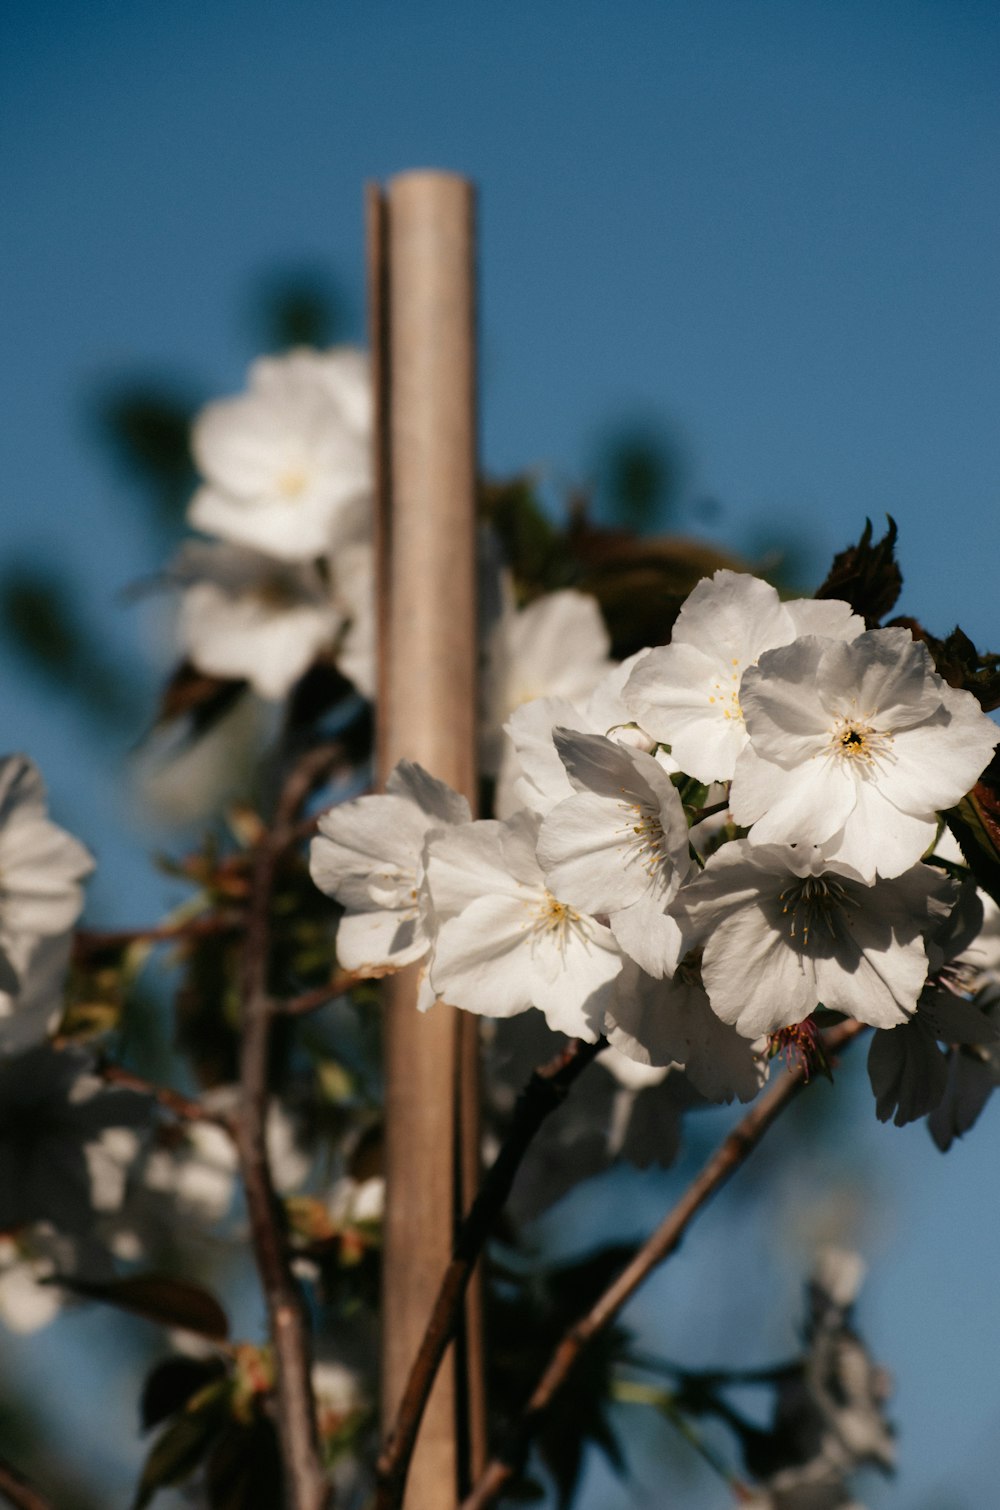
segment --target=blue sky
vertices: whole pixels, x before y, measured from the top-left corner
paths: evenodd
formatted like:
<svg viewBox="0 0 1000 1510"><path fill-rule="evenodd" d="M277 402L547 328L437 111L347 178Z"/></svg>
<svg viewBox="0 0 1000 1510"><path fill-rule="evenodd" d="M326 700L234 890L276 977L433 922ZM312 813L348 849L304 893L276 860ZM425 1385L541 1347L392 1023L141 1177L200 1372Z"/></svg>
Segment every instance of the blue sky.
<svg viewBox="0 0 1000 1510"><path fill-rule="evenodd" d="M67 565L107 634L132 643L142 631L115 595L161 564L125 481L108 468L87 420L100 385L138 370L189 378L207 393L237 390L253 352L248 313L258 280L274 267L328 266L346 292L353 338L363 336L363 184L412 166L441 166L472 174L481 188L483 453L495 472L535 465L556 485L587 477L606 428L636 414L677 434L688 458L680 525L693 524L705 499L722 505L714 533L738 544L788 529L811 540L810 570L888 511L900 522L905 609L944 631L957 620L983 645L1000 646L997 618L998 160L1000 11L976 0L661 0L366 3L157 0L42 0L6 16L0 73L3 120L4 452L3 553L35 552ZM871 1502L938 1510L945 1483L965 1487L968 1506L985 1504L998 1471L1000 1311L991 1284L1000 1238L993 1206L995 1115L943 1161L921 1130L880 1130L863 1106L858 1161L879 1160L890 1220L864 1229L875 1268L865 1304L880 1350L899 1375L904 1479ZM104 865L97 895L102 916L133 922L162 902L110 771L67 701L51 701L0 651L10 746L28 749L47 771L57 808L77 813Z"/></svg>

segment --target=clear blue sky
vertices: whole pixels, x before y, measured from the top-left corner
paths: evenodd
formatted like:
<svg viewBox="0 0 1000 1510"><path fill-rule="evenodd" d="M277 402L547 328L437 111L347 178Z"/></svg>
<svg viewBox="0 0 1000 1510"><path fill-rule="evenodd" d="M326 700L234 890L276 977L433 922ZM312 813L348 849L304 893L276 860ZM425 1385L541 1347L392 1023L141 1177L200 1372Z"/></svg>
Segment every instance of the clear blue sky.
<svg viewBox="0 0 1000 1510"><path fill-rule="evenodd" d="M555 479L585 478L604 428L637 412L674 429L689 455L685 522L704 498L721 502L720 536L745 542L772 528L794 526L813 539L812 568L888 510L900 523L906 609L944 631L957 620L979 641L1000 649L996 583L1000 504L997 432L1000 10L977 0L572 0L505 3L194 0L39 0L6 16L1 58L4 382L3 550L52 552L72 569L108 634L134 639L137 621L112 600L118 589L159 566L124 481L110 471L87 426L88 405L101 382L139 369L188 376L212 392L237 390L252 352L246 316L256 281L275 266L328 265L348 293L355 338L363 334L362 184L412 166L443 166L471 174L481 186L483 431L485 463L497 471L538 463ZM875 1269L864 1309L880 1352L899 1374L904 1478L871 1503L939 1510L952 1482L972 1508L992 1502L1000 1469L1000 1309L991 1279L999 1257L994 1113L944 1161L921 1131L878 1130L866 1107L851 1158L879 1161L885 1220L863 1229ZM125 828L114 774L100 767L69 704L48 702L2 653L7 739L40 759L60 807L80 812L106 868L98 894L103 915L124 921L159 897ZM698 1235L681 1261L697 1263Z"/></svg>

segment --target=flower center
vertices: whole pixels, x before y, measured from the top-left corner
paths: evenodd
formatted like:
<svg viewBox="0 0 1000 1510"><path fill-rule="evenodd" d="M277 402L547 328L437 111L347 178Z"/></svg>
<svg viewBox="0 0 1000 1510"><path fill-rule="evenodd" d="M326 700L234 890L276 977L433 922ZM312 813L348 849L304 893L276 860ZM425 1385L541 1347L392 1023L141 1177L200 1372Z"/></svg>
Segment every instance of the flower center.
<svg viewBox="0 0 1000 1510"><path fill-rule="evenodd" d="M554 940L560 951L564 953L571 934L575 934L582 939L588 938L586 921L577 911L567 904L560 902L550 892L545 891L542 899L533 910L532 934L538 937Z"/></svg>
<svg viewBox="0 0 1000 1510"><path fill-rule="evenodd" d="M289 500L293 500L299 497L305 490L309 480L306 470L301 467L289 467L279 474L276 485L278 493L283 497Z"/></svg>
<svg viewBox="0 0 1000 1510"><path fill-rule="evenodd" d="M795 880L781 891L778 898L782 905L782 914L788 918L789 938L804 948L809 946L811 932L814 938L825 933L830 941L837 937L838 923L845 909L858 905L841 882L829 876L816 876Z"/></svg>
<svg viewBox="0 0 1000 1510"><path fill-rule="evenodd" d="M871 770L881 761L891 757L893 740L892 734L880 731L871 721L875 716L872 712L861 715L852 713L839 715L830 731L830 751L836 758L850 762L859 770Z"/></svg>
<svg viewBox="0 0 1000 1510"><path fill-rule="evenodd" d="M789 1069L801 1067L804 1079L807 1083L817 1071L832 1080L832 1076L816 1020L810 1015L800 1023L783 1028L769 1035L768 1044L768 1057L773 1058L781 1055Z"/></svg>
<svg viewBox="0 0 1000 1510"><path fill-rule="evenodd" d="M733 669L729 672L720 672L711 686L711 690L708 700L710 704L717 705L724 719L729 720L743 721L744 717L738 694L742 672L741 661L737 658L732 658L730 664Z"/></svg>
<svg viewBox="0 0 1000 1510"><path fill-rule="evenodd" d="M665 837L659 813L636 803L625 802L620 804L627 817L626 827L619 831L630 836L625 864L640 863L650 877L654 877L663 867L667 858Z"/></svg>

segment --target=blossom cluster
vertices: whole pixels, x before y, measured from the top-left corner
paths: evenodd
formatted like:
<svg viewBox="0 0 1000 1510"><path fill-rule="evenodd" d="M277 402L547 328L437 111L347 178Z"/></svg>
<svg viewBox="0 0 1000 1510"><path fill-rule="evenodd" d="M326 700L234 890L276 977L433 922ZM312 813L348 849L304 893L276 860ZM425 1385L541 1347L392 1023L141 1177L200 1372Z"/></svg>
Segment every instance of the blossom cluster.
<svg viewBox="0 0 1000 1510"><path fill-rule="evenodd" d="M960 801L990 761L999 733L970 694L951 687L936 673L926 647L902 627L869 629L844 601L781 600L772 586L725 569L698 584L680 611L669 645L647 649L606 673L586 701L545 697L522 704L507 721L510 807L500 818L473 820L463 799L418 767L403 761L380 796L361 797L322 816L311 859L313 879L344 906L337 951L345 968L372 973L423 960L420 1006L440 1000L499 1019L537 1007L552 1028L592 1041L605 1034L616 1051L643 1066L680 1066L700 1093L713 1101L754 1096L777 1041L807 1042L816 1009L843 1014L876 1028L871 1067L880 1111L906 1100L912 1041L988 1044L996 1034L988 1016L955 990L953 960L969 943L969 919L978 904L928 857L940 830L939 813Z"/></svg>
<svg viewBox="0 0 1000 1510"><path fill-rule="evenodd" d="M304 348L253 363L247 393L208 404L195 421L191 444L203 481L189 505L188 523L210 538L187 541L168 570L170 578L182 591L178 630L182 650L200 671L223 678L245 679L263 699L280 700L317 659L326 656L367 696L374 691L374 632L372 528L371 396L367 357L351 347L321 352Z"/></svg>

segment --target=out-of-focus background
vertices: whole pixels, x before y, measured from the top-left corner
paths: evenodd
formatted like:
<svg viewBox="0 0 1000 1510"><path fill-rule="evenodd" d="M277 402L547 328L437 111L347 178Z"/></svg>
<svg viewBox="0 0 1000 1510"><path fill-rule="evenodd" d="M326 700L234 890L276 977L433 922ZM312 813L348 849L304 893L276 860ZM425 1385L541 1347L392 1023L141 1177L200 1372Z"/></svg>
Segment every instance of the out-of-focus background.
<svg viewBox="0 0 1000 1510"><path fill-rule="evenodd" d="M998 649L997 283L1000 14L990 0L624 0L461 5L452 0L317 2L39 0L7 14L2 51L4 386L0 668L6 749L24 749L43 766L57 817L83 836L100 860L88 916L107 925L147 921L170 897L146 858L158 835L142 823L120 772L153 709L155 675L169 665L168 612L128 593L160 569L181 531L187 474L166 488L121 439L148 411L176 413L242 387L248 361L306 328L332 341L365 339L362 185L413 166L442 166L471 175L481 187L483 464L494 475L531 468L553 506L576 486L592 489L600 518L621 517L620 458L645 457L644 525L710 537L807 592L823 577L830 555L888 512L898 520L905 587L900 608L942 633L958 622L981 648ZM1000 1299L996 1108L945 1157L920 1127L880 1128L859 1055L843 1072L841 1109L787 1179L778 1160L767 1167L778 1194L763 1208L726 1193L629 1315L685 1363L774 1361L740 1344L765 1332L776 1357L792 1346L801 1282L819 1240L854 1242L872 1265L860 1312L874 1353L894 1370L901 1467L895 1482L864 1484L866 1503L918 1510L978 1510L995 1502L1000 1466ZM0 1420L28 1390L50 1415L60 1456L107 1506L126 1505L141 1453L131 1384L115 1372L114 1322L87 1309L26 1340L0 1335ZM595 1459L582 1496L587 1508L661 1504L660 1423L649 1424L624 1482ZM627 1236L658 1218L676 1176L623 1177L599 1208ZM676 1502L721 1507L726 1490L693 1463Z"/></svg>

